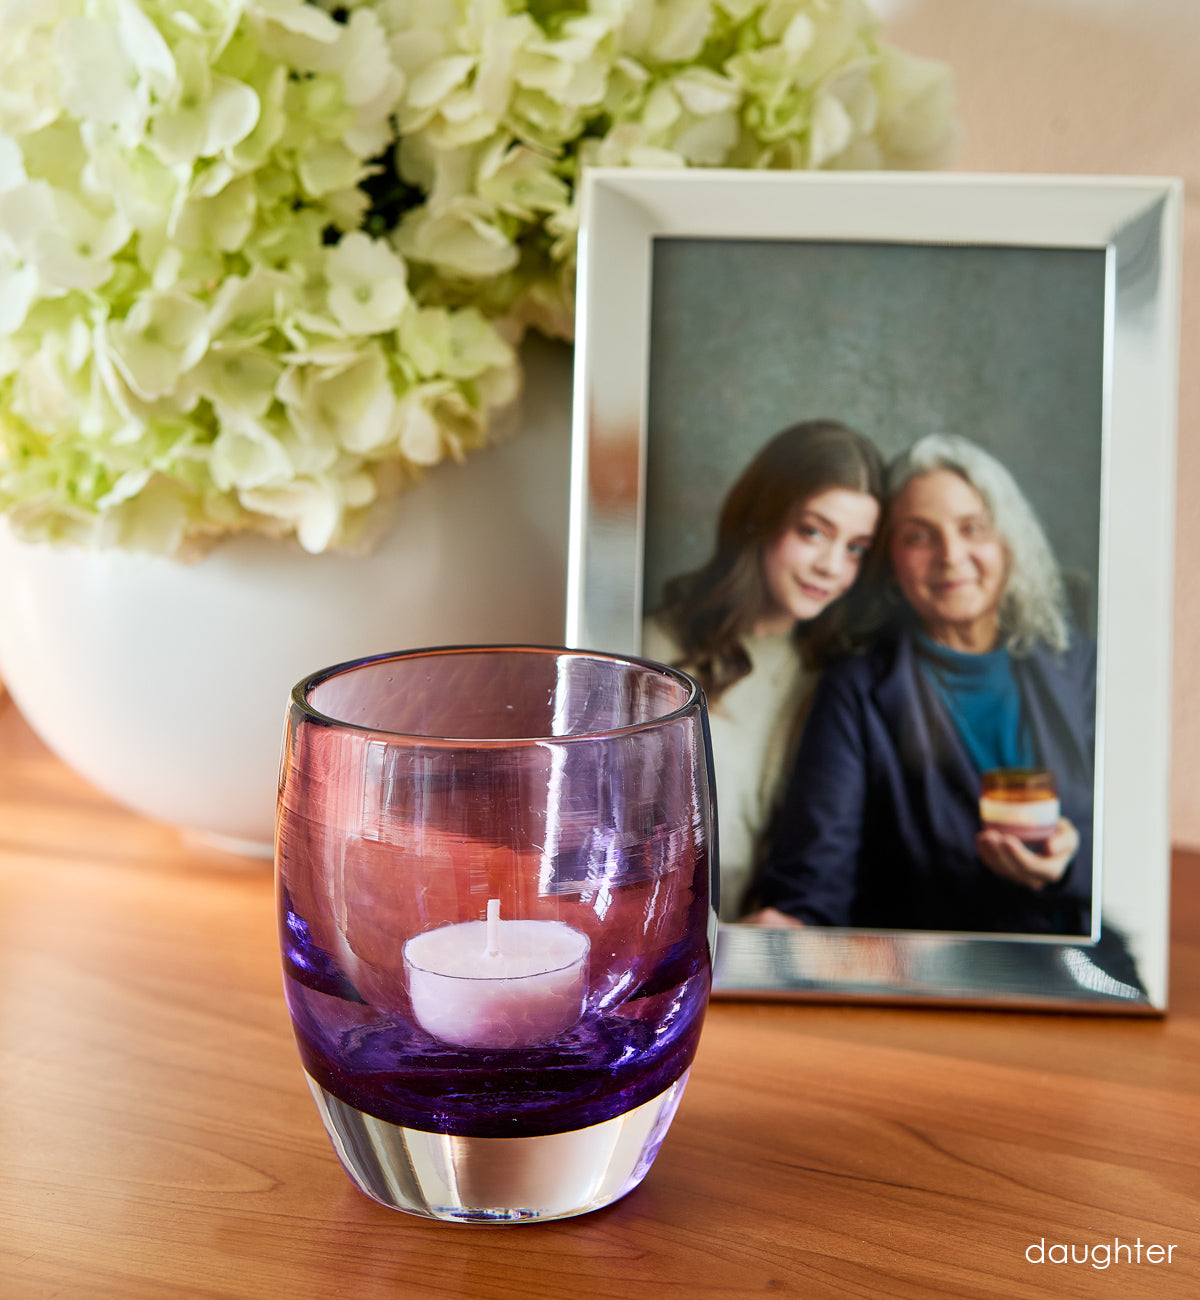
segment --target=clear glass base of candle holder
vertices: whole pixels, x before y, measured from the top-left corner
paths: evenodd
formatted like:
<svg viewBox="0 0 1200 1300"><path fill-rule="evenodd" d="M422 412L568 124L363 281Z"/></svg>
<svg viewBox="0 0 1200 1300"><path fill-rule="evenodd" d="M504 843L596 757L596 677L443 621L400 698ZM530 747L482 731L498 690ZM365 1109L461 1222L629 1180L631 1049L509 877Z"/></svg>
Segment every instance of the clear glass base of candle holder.
<svg viewBox="0 0 1200 1300"><path fill-rule="evenodd" d="M387 1207L433 1219L472 1224L505 1224L542 1221L588 1213L618 1200L642 1181L659 1151L689 1078L687 1072L654 1099L620 1116L583 1129L542 1136L518 1138L457 1137L398 1126L362 1112L340 1101L307 1075L309 1085L337 1155L355 1183L363 1192Z"/></svg>

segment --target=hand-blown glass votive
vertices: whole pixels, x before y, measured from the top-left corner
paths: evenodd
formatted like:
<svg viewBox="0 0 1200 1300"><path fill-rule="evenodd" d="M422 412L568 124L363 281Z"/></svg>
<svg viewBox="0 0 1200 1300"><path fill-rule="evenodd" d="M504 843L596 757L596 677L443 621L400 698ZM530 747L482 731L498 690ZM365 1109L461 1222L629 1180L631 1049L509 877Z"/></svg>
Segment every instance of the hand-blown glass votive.
<svg viewBox="0 0 1200 1300"><path fill-rule="evenodd" d="M341 1161L361 1189L385 1205L430 1217L467 1222L515 1222L575 1215L611 1203L641 1182L656 1155L683 1092L709 996L715 915L711 892L713 825L707 719L702 695L690 677L659 665L599 653L530 647L464 647L385 655L325 669L293 690L282 762L277 833L277 891L286 994L302 1061L324 1123Z"/></svg>

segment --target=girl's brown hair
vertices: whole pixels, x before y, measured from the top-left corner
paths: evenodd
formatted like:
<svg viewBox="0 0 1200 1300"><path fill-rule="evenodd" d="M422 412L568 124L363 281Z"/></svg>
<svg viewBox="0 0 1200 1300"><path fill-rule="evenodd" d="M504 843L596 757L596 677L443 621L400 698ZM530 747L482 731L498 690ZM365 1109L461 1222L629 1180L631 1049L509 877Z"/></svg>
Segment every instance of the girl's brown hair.
<svg viewBox="0 0 1200 1300"><path fill-rule="evenodd" d="M815 419L788 426L770 439L740 475L725 498L718 519L715 551L699 569L672 578L666 585L657 615L679 644L682 662L698 679L712 702L750 671L752 666L743 640L772 606L762 566L763 551L786 528L796 506L829 489L840 488L867 493L883 503L885 473L879 452L866 437L836 420ZM846 616L839 599L811 621L797 627L795 635L811 665L838 651Z"/></svg>

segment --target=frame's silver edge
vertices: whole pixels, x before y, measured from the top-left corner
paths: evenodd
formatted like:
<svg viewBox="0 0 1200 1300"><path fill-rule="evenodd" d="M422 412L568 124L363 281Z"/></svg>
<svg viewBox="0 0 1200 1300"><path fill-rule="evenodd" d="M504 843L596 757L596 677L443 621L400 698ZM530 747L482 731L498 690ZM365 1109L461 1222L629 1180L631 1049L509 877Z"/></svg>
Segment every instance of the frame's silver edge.
<svg viewBox="0 0 1200 1300"><path fill-rule="evenodd" d="M687 237L726 236L745 238L901 242L1050 247L1106 247L1129 221L1155 203L1178 178L1154 176L1061 175L979 173L746 171L708 168L686 169L593 168L592 183L642 208L658 233ZM733 189L758 190L754 219L737 232L729 230L727 195ZM776 214L764 206L773 191L783 193L799 184L809 192L805 208ZM681 218L674 194L685 187L690 196L685 216ZM1004 201L1020 195L1016 209ZM931 192L939 196L936 206L928 203Z"/></svg>
<svg viewBox="0 0 1200 1300"><path fill-rule="evenodd" d="M1100 816L1104 911L1126 921L1126 938L1152 1006L1165 1012L1169 993L1170 772L1172 626L1179 319L1181 185L1176 179L1157 179L1113 235L1107 253L1112 282L1107 306L1110 316L1111 427L1106 431L1100 579L1097 756L1097 811L1121 792L1120 817ZM1134 882L1132 863L1162 863L1162 869ZM1113 862L1129 862L1131 869L1114 874Z"/></svg>
<svg viewBox="0 0 1200 1300"><path fill-rule="evenodd" d="M1179 409L1182 333L1184 184L1181 178L1165 179L1163 230L1167 264L1166 287L1161 308L1164 316L1166 336L1160 358L1165 373L1162 380L1167 407L1165 417L1170 443L1168 457L1174 471L1169 478L1173 489L1178 471ZM1169 537L1167 583L1171 597L1165 613L1165 669L1167 685L1166 718L1166 769L1163 793L1162 817L1166 832L1167 872L1159 922L1168 940L1164 943L1161 956L1162 1011L1169 1007L1171 854L1171 820L1173 712L1171 706L1174 677L1174 596L1177 547L1177 493L1173 490L1167 493L1167 533Z"/></svg>
<svg viewBox="0 0 1200 1300"><path fill-rule="evenodd" d="M1103 343L1103 382L1101 421L1101 460L1097 612L1097 632L1105 627L1109 608L1110 529L1113 449L1115 361L1117 322L1117 259L1115 247L1111 242L1105 249L1105 277ZM1105 726L1109 655L1107 637L1098 634L1096 650L1096 709L1093 818L1094 872L1098 872L1099 894L1103 900L1105 885L1104 792L1107 787L1106 766L1102 759L1105 752ZM1093 916L1092 940L1098 939L1102 917L1097 911Z"/></svg>
<svg viewBox="0 0 1200 1300"><path fill-rule="evenodd" d="M1161 779L1156 823L1161 829L1158 851L1166 860L1156 923L1166 937L1170 932L1171 817L1171 736L1173 728L1172 695L1174 656L1174 592L1176 553L1176 489L1180 356L1182 317L1182 280L1184 185L1178 178L1163 178L1158 224L1162 245L1160 286L1156 301L1157 347L1153 351L1162 410L1163 437L1160 449L1164 485L1161 526L1164 558L1159 636L1161 663L1159 706L1163 743L1160 764ZM1160 991L1156 1004L1165 1012L1169 1004L1169 938L1158 949L1155 969L1148 974Z"/></svg>
<svg viewBox="0 0 1200 1300"><path fill-rule="evenodd" d="M571 474L572 520L569 537L567 632L570 644L597 644L626 653L639 652L641 581L638 560L644 523L644 433L647 387L649 264L653 216L637 198L607 184L605 168L585 171L581 192L580 253L577 276L578 307ZM616 306L613 295L602 291L617 265L634 286L632 300ZM625 357L639 357L637 373L610 359L616 343ZM638 462L627 483L627 452L634 450ZM626 575L618 582L606 580L616 566Z"/></svg>
<svg viewBox="0 0 1200 1300"><path fill-rule="evenodd" d="M1121 953L1114 954L1119 973L1105 969L1105 954L1091 945L1043 939L922 932L873 932L854 930L770 929L723 923L719 926L713 997L783 996L813 1000L840 1000L907 1005L975 1005L1031 1009L1104 1011L1119 1014L1161 1015L1166 1005L1147 990L1120 978Z"/></svg>
<svg viewBox="0 0 1200 1300"><path fill-rule="evenodd" d="M587 395L590 389L589 307L591 278L587 270L591 243L590 228L590 209L594 199L594 173L585 170L580 190L580 223L577 246L576 292L576 327L573 374L569 484L568 538L564 643L567 647L576 648L586 645L587 634L584 597L587 551L589 477L587 459L588 425L587 416L588 408Z"/></svg>

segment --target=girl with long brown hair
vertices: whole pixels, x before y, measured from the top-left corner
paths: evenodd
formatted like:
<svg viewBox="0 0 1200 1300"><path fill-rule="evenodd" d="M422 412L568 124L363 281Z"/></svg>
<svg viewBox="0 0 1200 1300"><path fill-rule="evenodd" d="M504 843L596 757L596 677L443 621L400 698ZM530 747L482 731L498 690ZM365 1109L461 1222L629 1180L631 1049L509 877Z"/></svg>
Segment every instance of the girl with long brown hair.
<svg viewBox="0 0 1200 1300"><path fill-rule="evenodd" d="M883 493L883 466L878 452L867 438L839 422L822 418L788 426L769 440L736 480L720 508L714 552L701 567L667 582L660 606L645 620L643 653L691 671L705 689L709 705L718 796L723 920L737 919L794 751L804 711L822 662L842 648L846 630L845 594L854 583L876 530Z"/></svg>

